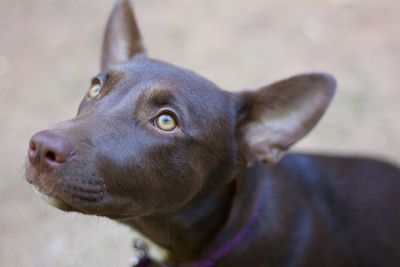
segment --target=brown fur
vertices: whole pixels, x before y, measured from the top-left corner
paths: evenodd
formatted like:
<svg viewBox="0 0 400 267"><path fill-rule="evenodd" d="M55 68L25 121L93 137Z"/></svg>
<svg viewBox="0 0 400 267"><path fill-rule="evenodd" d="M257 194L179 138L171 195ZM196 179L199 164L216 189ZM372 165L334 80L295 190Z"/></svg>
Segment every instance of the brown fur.
<svg viewBox="0 0 400 267"><path fill-rule="evenodd" d="M92 84L101 86L100 94L94 97L87 94L83 99L76 117L32 136L26 168L27 180L43 193L52 199L52 203L60 209L108 217L129 225L169 251L168 264L177 264L190 262L207 256L211 251L231 238L246 224L257 193L262 195L262 207L250 232L230 254L218 261L217 266L400 266L400 210L399 206L400 170L388 164L368 159L291 154L279 161L288 148L310 131L323 115L333 95L336 84L330 75L319 73L300 75L262 87L258 90L234 93L221 90L217 85L190 71L147 57L129 1L121 0L116 4L107 25L103 48L101 73L94 78ZM178 123L172 131L161 130L154 121L161 114L170 114Z"/></svg>

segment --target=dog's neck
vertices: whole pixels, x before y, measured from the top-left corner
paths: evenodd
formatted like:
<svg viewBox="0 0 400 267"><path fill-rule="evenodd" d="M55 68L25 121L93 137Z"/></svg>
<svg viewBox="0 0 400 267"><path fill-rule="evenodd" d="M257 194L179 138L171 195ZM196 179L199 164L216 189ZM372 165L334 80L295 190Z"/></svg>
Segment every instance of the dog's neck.
<svg viewBox="0 0 400 267"><path fill-rule="evenodd" d="M200 194L183 209L178 212L141 217L134 220L123 222L141 233L154 242L167 250L169 254L171 262L187 262L206 257L209 252L225 243L239 232L248 221L251 214L251 210L254 205L257 188L257 179L252 178L253 182L248 182L244 174L242 173L230 183L222 187L215 189L212 193L209 191Z"/></svg>

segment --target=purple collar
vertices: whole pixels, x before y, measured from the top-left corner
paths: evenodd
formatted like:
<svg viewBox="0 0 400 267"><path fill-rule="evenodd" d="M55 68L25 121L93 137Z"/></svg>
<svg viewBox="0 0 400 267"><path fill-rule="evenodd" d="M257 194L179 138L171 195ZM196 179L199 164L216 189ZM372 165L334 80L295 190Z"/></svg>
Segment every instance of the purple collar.
<svg viewBox="0 0 400 267"><path fill-rule="evenodd" d="M230 253L242 240L247 233L257 217L261 202L261 194L262 193L258 192L256 199L252 208L251 215L249 219L245 225L241 228L237 234L233 236L230 240L218 247L214 250L205 258L191 263L183 264L174 267L214 267L219 261ZM146 255L139 260L140 261L136 264L132 267L148 267L154 261ZM173 267L165 264L161 263L158 265L161 267Z"/></svg>

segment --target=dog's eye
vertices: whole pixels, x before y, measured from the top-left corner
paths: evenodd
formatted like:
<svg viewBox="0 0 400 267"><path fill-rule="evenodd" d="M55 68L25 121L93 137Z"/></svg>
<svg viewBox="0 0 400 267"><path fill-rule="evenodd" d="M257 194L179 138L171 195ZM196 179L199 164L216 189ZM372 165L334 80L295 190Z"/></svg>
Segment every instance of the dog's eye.
<svg viewBox="0 0 400 267"><path fill-rule="evenodd" d="M92 98L96 97L101 92L102 88L101 84L93 84L90 89L89 92L89 96Z"/></svg>
<svg viewBox="0 0 400 267"><path fill-rule="evenodd" d="M167 113L164 113L155 118L155 125L160 129L164 131L171 131L175 129L177 125L176 121L172 115Z"/></svg>

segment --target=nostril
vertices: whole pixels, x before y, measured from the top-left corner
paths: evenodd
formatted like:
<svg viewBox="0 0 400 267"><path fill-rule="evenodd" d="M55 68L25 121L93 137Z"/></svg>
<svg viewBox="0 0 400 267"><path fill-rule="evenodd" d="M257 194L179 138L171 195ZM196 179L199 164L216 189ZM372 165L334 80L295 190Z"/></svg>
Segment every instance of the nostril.
<svg viewBox="0 0 400 267"><path fill-rule="evenodd" d="M35 152L37 147L35 142L33 141L31 141L29 147L30 151Z"/></svg>
<svg viewBox="0 0 400 267"><path fill-rule="evenodd" d="M47 151L45 154L45 158L50 161L55 162L57 161L56 156L56 154L52 151Z"/></svg>
<svg viewBox="0 0 400 267"><path fill-rule="evenodd" d="M37 150L37 145L35 141L31 140L29 144L29 146L28 157L31 164L36 164L38 155Z"/></svg>
<svg viewBox="0 0 400 267"><path fill-rule="evenodd" d="M56 164L61 164L67 161L67 160L73 153L73 149L72 145L68 142L60 139L57 142L45 144L43 148L42 155L43 160L49 164L53 165Z"/></svg>

